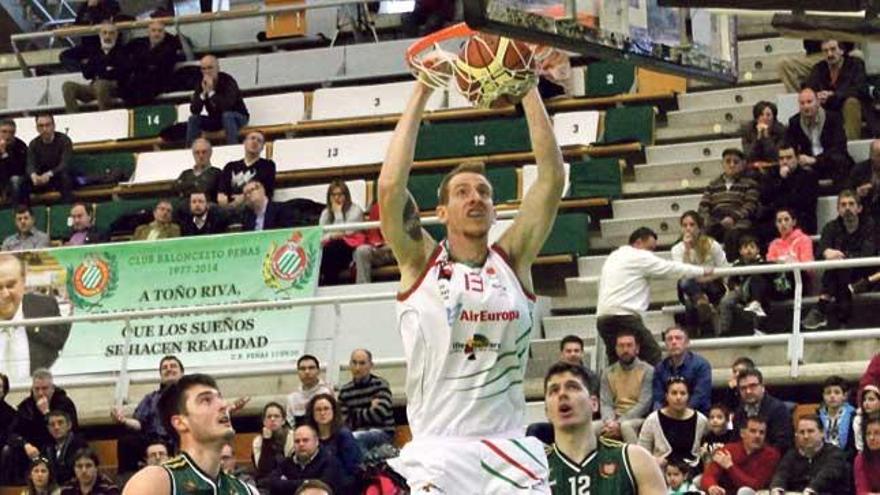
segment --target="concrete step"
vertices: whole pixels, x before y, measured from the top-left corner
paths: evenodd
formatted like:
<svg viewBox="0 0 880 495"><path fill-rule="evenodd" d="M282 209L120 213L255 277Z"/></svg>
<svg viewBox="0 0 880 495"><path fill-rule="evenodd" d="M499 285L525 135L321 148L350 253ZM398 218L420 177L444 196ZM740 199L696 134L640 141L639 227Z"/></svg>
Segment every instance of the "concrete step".
<svg viewBox="0 0 880 495"><path fill-rule="evenodd" d="M597 316L593 314L578 315L550 316L543 318L545 339L561 340L564 336L572 334L585 338L594 338L596 334L596 326ZM657 310L658 311L649 311L643 315L643 321L647 327L658 334L664 329L674 324L674 315Z"/></svg>
<svg viewBox="0 0 880 495"><path fill-rule="evenodd" d="M725 106L746 105L752 106L759 101L768 101L775 102L778 95L786 92L783 84L766 84L768 85L738 87L720 90L686 93L677 96L679 110L714 109Z"/></svg>
<svg viewBox="0 0 880 495"><path fill-rule="evenodd" d="M22 56L30 67L59 64L59 55L65 48L52 48L43 50L22 52ZM17 70L20 77L23 77L18 60L14 53L5 53L0 55L0 70Z"/></svg>
<svg viewBox="0 0 880 495"><path fill-rule="evenodd" d="M655 142L660 143L674 143L686 141L692 141L708 139L721 139L726 138L739 137L741 128L737 123L726 123L702 126L672 127L658 127L655 132Z"/></svg>
<svg viewBox="0 0 880 495"><path fill-rule="evenodd" d="M760 38L778 37L778 32L771 26L772 13L768 14L754 11L747 14L740 14L736 16L736 29L738 38Z"/></svg>
<svg viewBox="0 0 880 495"><path fill-rule="evenodd" d="M585 279L581 278L567 278L565 282L566 288L566 297L552 297L551 310L585 310L589 308L595 308L597 304L599 277L590 277ZM652 303L663 304L671 304L677 302L676 284L674 280L668 279L654 279L650 282Z"/></svg>
<svg viewBox="0 0 880 495"><path fill-rule="evenodd" d="M652 165L657 164L680 163L686 161L693 161L713 159L720 161L722 158L721 154L725 148L741 148L741 139L720 139L713 140L678 144L646 146L645 151L647 164Z"/></svg>
<svg viewBox="0 0 880 495"><path fill-rule="evenodd" d="M622 186L622 192L625 197L653 195L676 194L701 193L711 180L709 177L694 179L683 179L663 181L647 182L625 182Z"/></svg>
<svg viewBox="0 0 880 495"><path fill-rule="evenodd" d="M667 113L667 127L671 128L678 127L697 127L713 129L721 129L722 125L731 125L739 127L744 123L752 119L752 105L741 104L743 105L721 106L716 106L713 108L706 108L675 111Z"/></svg>
<svg viewBox="0 0 880 495"><path fill-rule="evenodd" d="M612 203L613 219L631 219L644 217L647 212L653 215L680 215L686 211L691 210L697 210L702 195L685 195L683 196L675 196L651 198L614 200Z"/></svg>
<svg viewBox="0 0 880 495"><path fill-rule="evenodd" d="M586 277L596 276L597 278L601 273L601 269L608 257L607 255L599 255L595 256L583 256L578 258L578 270L579 276ZM667 250L665 251L659 251L655 252L656 255L664 259L671 259L671 252Z"/></svg>
<svg viewBox="0 0 880 495"><path fill-rule="evenodd" d="M641 227L648 227L658 234L658 236L680 236L680 231L678 223L680 215L660 214L655 216L653 215L636 218L618 219L614 218L610 219L601 219L600 224L601 234L603 238L621 240L625 242L634 230Z"/></svg>
<svg viewBox="0 0 880 495"><path fill-rule="evenodd" d="M738 68L739 76L738 82L743 83L773 82L779 80L779 75L777 69L779 63L784 60L795 56L799 56L804 54L803 50L796 52L783 52L767 54L755 56L740 56Z"/></svg>
<svg viewBox="0 0 880 495"><path fill-rule="evenodd" d="M800 54L804 53L802 40L795 38L776 37L774 38L769 38L739 41L737 45L738 55L740 59L770 55L787 54Z"/></svg>
<svg viewBox="0 0 880 495"><path fill-rule="evenodd" d="M684 181L681 185L685 187L691 187L690 182L703 180L707 183L722 173L722 165L720 157L707 159L684 161L672 163L635 165L634 170L636 182L642 183L647 182Z"/></svg>
<svg viewBox="0 0 880 495"><path fill-rule="evenodd" d="M847 146L849 155L851 156L856 163L863 161L868 159L870 154L870 147L871 139L864 139L866 140L849 141Z"/></svg>

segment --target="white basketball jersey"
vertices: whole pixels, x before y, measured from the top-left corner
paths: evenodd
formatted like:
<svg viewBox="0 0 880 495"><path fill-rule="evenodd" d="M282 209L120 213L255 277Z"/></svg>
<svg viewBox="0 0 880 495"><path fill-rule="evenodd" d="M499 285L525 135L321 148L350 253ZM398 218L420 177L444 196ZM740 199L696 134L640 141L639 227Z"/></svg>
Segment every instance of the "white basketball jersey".
<svg viewBox="0 0 880 495"><path fill-rule="evenodd" d="M408 420L413 436L489 437L522 433L525 414L523 382L533 320L534 296L525 292L502 251L494 244L483 267L473 267L450 260L445 241L438 245L421 277L409 291L398 295L397 315L408 366L406 387Z"/></svg>

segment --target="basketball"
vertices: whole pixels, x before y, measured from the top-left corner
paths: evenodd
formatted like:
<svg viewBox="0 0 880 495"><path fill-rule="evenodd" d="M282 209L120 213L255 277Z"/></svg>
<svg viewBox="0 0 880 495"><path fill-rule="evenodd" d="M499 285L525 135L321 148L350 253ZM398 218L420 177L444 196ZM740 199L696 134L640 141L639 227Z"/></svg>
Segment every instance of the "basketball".
<svg viewBox="0 0 880 495"><path fill-rule="evenodd" d="M461 64L473 69L490 69L489 79L494 80L505 77L511 73L501 69L507 69L515 74L526 74L526 70L534 69L533 65L532 48L526 43L514 40L505 45L505 53L498 54L501 37L487 34L480 33L472 36L465 42L459 55L460 62L459 69L461 69ZM482 95L481 85L485 83L482 77L469 77L466 70L455 70L457 87L472 102L477 103ZM490 104L491 109L514 105L520 101L524 94L514 94L504 93ZM503 67L494 68L490 66L497 56Z"/></svg>

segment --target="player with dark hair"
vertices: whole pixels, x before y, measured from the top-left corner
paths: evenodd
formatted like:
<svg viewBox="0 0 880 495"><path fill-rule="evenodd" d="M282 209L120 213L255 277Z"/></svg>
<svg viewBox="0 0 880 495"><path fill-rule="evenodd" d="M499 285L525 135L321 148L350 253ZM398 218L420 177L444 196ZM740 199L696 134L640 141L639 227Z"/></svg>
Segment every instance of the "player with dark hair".
<svg viewBox="0 0 880 495"><path fill-rule="evenodd" d="M158 404L159 411L166 431L179 440L180 454L159 466L148 466L136 474L127 484L123 493L127 495L172 495L187 493L221 493L225 495L257 495L256 489L221 471L221 452L224 445L233 439L235 432L232 427L229 413L230 409L212 377L204 374L188 374L164 389Z"/></svg>
<svg viewBox="0 0 880 495"><path fill-rule="evenodd" d="M525 399L523 385L530 335L534 325L531 268L552 227L564 187L564 162L547 113L535 87L521 99L539 175L521 202L520 213L495 244L489 245L489 231L496 218L492 186L481 163L463 163L450 172L439 185L437 215L446 228L446 239L437 243L421 226L416 204L407 190L420 122L432 90L427 84L419 83L396 127L378 181L381 229L399 264L401 279L397 308L398 321L407 360L407 412L413 438L392 465L405 476L414 493L479 493L483 494L548 493L542 445L536 438L524 437Z"/></svg>
<svg viewBox="0 0 880 495"><path fill-rule="evenodd" d="M578 495L586 493L593 495L665 495L666 483L655 459L642 447L597 437L592 433L592 409L589 390L594 388L584 367L561 362L550 367L544 378L545 404L547 416L554 429L555 443L547 449L552 495Z"/></svg>

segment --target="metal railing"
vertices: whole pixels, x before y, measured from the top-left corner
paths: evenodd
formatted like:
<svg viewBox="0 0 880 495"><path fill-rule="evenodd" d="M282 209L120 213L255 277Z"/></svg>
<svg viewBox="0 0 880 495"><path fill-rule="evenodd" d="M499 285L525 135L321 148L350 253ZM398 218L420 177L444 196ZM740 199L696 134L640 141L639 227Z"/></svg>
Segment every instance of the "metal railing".
<svg viewBox="0 0 880 495"><path fill-rule="evenodd" d="M802 271L873 267L880 266L880 257L870 257L844 260L803 262L782 264L772 264L715 269L714 276L744 275L794 272L795 288L793 324L791 334L703 339L693 341L691 346L696 349L707 349L735 345L754 345L787 343L790 376L797 377L799 366L803 359L803 349L805 340L819 342L846 339L864 339L880 337L880 329L844 330L803 334L800 330L800 318L803 290ZM13 321L0 321L0 329L9 327L55 325L89 322L123 321L128 328L132 320L165 316L228 313L234 311L265 311L307 306L334 305L336 315L332 341L337 341L341 331L341 305L392 300L396 296L396 292L378 292L371 294L336 296L323 296L286 300L242 302L238 303L128 311L83 315L35 318ZM289 362L255 364L247 374L279 372L291 372ZM344 231L370 229L379 227L378 221L323 226L323 231ZM123 361L117 380L117 391L127 389L130 379L126 364L127 354L123 354ZM71 385L106 383L113 380L93 376L72 378L62 381ZM331 345L328 372L331 379L335 380L339 372L335 345ZM400 365L404 361L399 358L376 360L377 365ZM498 211L498 219L508 219L517 215L517 210ZM435 217L422 218L422 225L435 225L441 222ZM244 374L236 369L217 372L219 376ZM124 348L128 351L131 341L131 332L124 332L126 337ZM597 355L603 354L599 349L602 339L597 339ZM594 277L581 277L576 280L594 280Z"/></svg>
<svg viewBox="0 0 880 495"><path fill-rule="evenodd" d="M738 267L716 268L712 276L724 277L734 275L748 275L793 272L795 284L794 289L792 325L791 334L762 335L739 337L729 337L694 340L690 345L694 349L707 349L735 345L754 345L787 343L787 357L789 364L791 377L799 377L799 366L803 362L804 350L804 342L808 340L818 342L844 340L848 338L857 339L880 338L880 329L847 330L801 333L801 313L803 301L803 271L809 271L877 267L880 271L880 257L870 257L839 260L786 263L775 263ZM604 355L602 339L597 339L597 358L601 359ZM594 282L599 277L589 276L574 279L583 282Z"/></svg>
<svg viewBox="0 0 880 495"><path fill-rule="evenodd" d="M232 10L213 13L195 14L174 17L154 18L146 20L125 21L115 23L119 31L126 31L145 28L153 21L160 20L173 27L178 34L182 25L258 17L289 13L302 12L312 9L334 8L367 3L377 3L381 0L327 0L320 3L277 6L268 7L264 5L258 8ZM72 38L98 34L100 30L100 25L65 27L53 30L13 34L10 38L11 44L22 71L27 76L32 75L21 51L18 43L47 38L61 37Z"/></svg>

